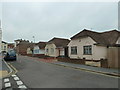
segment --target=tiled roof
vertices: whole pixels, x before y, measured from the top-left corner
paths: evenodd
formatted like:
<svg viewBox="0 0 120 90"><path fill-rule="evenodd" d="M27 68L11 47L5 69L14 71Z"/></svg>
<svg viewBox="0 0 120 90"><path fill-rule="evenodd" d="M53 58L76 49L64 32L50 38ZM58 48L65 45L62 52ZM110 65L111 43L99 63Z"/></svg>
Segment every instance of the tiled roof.
<svg viewBox="0 0 120 90"><path fill-rule="evenodd" d="M35 43L30 43L26 45L28 46L27 47L31 49L32 50L33 50Z"/></svg>
<svg viewBox="0 0 120 90"><path fill-rule="evenodd" d="M66 47L70 41L70 40L62 38L58 38L54 37L54 38L47 42L49 43L53 43L57 46L55 47Z"/></svg>
<svg viewBox="0 0 120 90"><path fill-rule="evenodd" d="M72 41L73 39L77 39L83 37L87 37L88 36L92 38L97 44L106 45L114 45L120 36L120 31L114 30L109 31L100 33L101 32L96 32L84 29L84 30L80 32L72 37L71 36Z"/></svg>
<svg viewBox="0 0 120 90"><path fill-rule="evenodd" d="M46 45L47 42L41 42L37 43L34 45L38 45L40 49L44 49Z"/></svg>

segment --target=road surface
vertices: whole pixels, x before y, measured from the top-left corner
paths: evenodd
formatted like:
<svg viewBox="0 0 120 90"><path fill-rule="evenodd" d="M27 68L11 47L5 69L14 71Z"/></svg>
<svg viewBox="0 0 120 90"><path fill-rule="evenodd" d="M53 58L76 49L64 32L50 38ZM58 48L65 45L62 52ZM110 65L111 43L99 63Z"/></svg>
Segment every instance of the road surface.
<svg viewBox="0 0 120 90"><path fill-rule="evenodd" d="M111 77L103 75L95 74L96 73L87 72L70 68L65 67L61 66L58 66L50 63L46 63L41 61L39 61L35 58L33 58L25 56L18 56L18 60L17 61L7 62L9 63L16 68L18 72L16 74L25 85L29 88L118 88L118 78ZM12 84L12 87L16 87L16 86L14 81L10 79Z"/></svg>

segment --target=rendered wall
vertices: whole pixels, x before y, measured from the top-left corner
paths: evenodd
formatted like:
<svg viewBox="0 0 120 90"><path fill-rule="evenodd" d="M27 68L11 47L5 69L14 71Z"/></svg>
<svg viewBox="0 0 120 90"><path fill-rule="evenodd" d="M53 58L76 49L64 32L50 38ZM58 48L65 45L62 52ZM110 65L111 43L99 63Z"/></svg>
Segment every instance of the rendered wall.
<svg viewBox="0 0 120 90"><path fill-rule="evenodd" d="M69 49L69 57L72 58L76 58L80 59L78 58L83 59L84 58L92 60L100 60L101 58L106 59L107 57L107 47L102 46L98 46L94 45L96 43L92 38L88 37L83 37L85 38L74 39L76 40L71 40L69 44L68 43ZM83 46L87 46L85 45L92 45L92 55L84 55L83 52ZM73 46L77 46L77 55L72 55L71 52L71 47Z"/></svg>

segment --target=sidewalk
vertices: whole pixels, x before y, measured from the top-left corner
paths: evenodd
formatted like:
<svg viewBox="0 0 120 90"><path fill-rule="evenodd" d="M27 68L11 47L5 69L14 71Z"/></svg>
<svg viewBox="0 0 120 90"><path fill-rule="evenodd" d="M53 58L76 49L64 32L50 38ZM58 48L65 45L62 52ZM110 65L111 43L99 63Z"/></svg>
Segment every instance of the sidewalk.
<svg viewBox="0 0 120 90"><path fill-rule="evenodd" d="M6 63L4 63L6 62L2 60L2 57L0 57L0 79L8 75L10 71L10 70Z"/></svg>
<svg viewBox="0 0 120 90"><path fill-rule="evenodd" d="M119 70L115 69L104 68L100 67L96 67L84 65L78 64L69 63L57 61L55 62L50 62L57 65L60 65L73 68L82 70L87 71L98 73L103 74L114 76L116 76L120 77L120 68Z"/></svg>

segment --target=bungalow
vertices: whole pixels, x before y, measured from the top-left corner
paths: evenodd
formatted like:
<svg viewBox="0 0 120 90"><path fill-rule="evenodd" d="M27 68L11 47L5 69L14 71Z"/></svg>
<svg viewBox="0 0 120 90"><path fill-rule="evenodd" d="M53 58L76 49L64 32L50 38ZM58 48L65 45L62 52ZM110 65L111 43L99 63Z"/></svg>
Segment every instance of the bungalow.
<svg viewBox="0 0 120 90"><path fill-rule="evenodd" d="M45 50L46 42L40 42L35 44L33 49L33 53L37 55L44 54L45 54Z"/></svg>
<svg viewBox="0 0 120 90"><path fill-rule="evenodd" d="M45 47L45 55L47 55L53 57L64 56L68 56L68 50L67 46L69 42L69 40L67 39L62 38L58 38L54 37L54 38L47 42L46 46Z"/></svg>
<svg viewBox="0 0 120 90"><path fill-rule="evenodd" d="M29 50L27 50L29 46L30 46L35 43L30 42L27 40L17 39L19 40L15 40L15 49L17 53L22 55L26 55L28 52L27 51Z"/></svg>
<svg viewBox="0 0 120 90"><path fill-rule="evenodd" d="M68 43L69 51L69 57L72 58L78 59L93 60L107 60L107 67L119 68L117 67L119 67L118 62L119 59L120 61L120 55L119 57L120 53L120 31L114 30L103 32L101 32L101 33L88 30L84 29L84 30L80 32L72 37L71 36L71 40L69 44Z"/></svg>
<svg viewBox="0 0 120 90"><path fill-rule="evenodd" d="M27 55L30 54L32 55L33 53L34 44L33 43L29 44L29 46L27 48Z"/></svg>

